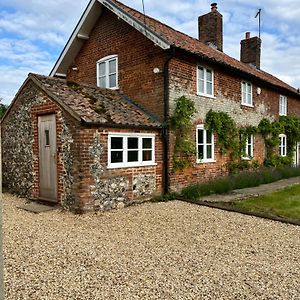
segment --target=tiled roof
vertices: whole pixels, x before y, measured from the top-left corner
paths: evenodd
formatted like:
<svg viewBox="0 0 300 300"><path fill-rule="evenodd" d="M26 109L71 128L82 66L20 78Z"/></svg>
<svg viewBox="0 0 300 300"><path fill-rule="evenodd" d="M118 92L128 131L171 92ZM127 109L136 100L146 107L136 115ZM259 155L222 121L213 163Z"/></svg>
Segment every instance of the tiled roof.
<svg viewBox="0 0 300 300"><path fill-rule="evenodd" d="M141 22L144 22L144 18L148 27L153 31L160 36L170 44L176 47L197 55L205 59L233 68L237 70L251 75L259 79L267 82L271 84L288 90L300 96L296 89L270 74L261 70L259 70L247 64L241 62L229 56L224 53L213 48L196 39L174 29L163 23L148 16L145 17L143 14L115 0L109 0L123 10Z"/></svg>
<svg viewBox="0 0 300 300"><path fill-rule="evenodd" d="M66 106L82 120L87 123L94 124L118 126L156 127L160 127L160 123L154 117L133 101L121 94L117 91L90 86L67 81L62 79L33 74L28 77L32 79L51 96L60 103Z"/></svg>

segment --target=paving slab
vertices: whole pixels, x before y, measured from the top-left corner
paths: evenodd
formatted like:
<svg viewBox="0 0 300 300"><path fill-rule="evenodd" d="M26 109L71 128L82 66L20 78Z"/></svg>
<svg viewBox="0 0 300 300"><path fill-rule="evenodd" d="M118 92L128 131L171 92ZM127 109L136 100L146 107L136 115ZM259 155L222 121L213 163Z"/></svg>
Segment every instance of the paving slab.
<svg viewBox="0 0 300 300"><path fill-rule="evenodd" d="M201 197L201 201L206 202L229 202L246 199L255 197L259 197L268 193L272 193L272 192L280 190L293 185L300 184L300 177L292 177L294 178L285 179L274 182L273 183L265 184L255 187L234 190L226 194L219 195L215 194L203 197Z"/></svg>
<svg viewBox="0 0 300 300"><path fill-rule="evenodd" d="M46 205L35 202L31 202L28 204L22 205L17 207L17 208L25 210L30 212L37 213L41 213L51 211L57 209L58 207L57 205L53 206L54 205Z"/></svg>

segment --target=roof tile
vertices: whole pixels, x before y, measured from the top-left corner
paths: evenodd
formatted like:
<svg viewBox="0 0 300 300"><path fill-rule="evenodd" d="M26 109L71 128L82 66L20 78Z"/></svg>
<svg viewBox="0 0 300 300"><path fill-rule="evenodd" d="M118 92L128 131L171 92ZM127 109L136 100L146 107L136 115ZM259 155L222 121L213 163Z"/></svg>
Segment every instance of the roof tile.
<svg viewBox="0 0 300 300"><path fill-rule="evenodd" d="M162 125L154 117L133 101L128 98L117 91L99 88L82 84L78 84L74 82L68 82L62 79L34 74L29 74L32 76L51 94L58 98L58 100L66 105L84 121L88 123L102 124L107 126L111 125L128 126L159 127Z"/></svg>

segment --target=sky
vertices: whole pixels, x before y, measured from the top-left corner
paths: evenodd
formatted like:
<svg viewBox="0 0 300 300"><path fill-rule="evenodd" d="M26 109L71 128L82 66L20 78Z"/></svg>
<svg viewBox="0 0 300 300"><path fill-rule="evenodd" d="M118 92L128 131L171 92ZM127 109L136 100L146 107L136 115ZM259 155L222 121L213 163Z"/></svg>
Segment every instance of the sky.
<svg viewBox="0 0 300 300"><path fill-rule="evenodd" d="M57 0L53 1L43 0L0 0L0 97L5 104L9 104L27 76L29 72L49 75L51 70L89 1L85 0ZM261 68L288 83L296 88L300 88L300 41L299 37L300 21L300 5L299 0L253 0L249 1L243 0L219 0L218 9L223 16L224 45L223 50L227 54L239 60L240 52L240 42L245 36L245 32L250 31L252 36L258 35L258 20L254 17L260 7L262 10L262 24L261 28L262 48ZM144 0L146 13L166 24L193 37L197 37L198 31L197 17L210 11L210 4L214 1L198 0L174 0L170 1L154 0ZM142 0L120 0L127 5L142 11Z"/></svg>

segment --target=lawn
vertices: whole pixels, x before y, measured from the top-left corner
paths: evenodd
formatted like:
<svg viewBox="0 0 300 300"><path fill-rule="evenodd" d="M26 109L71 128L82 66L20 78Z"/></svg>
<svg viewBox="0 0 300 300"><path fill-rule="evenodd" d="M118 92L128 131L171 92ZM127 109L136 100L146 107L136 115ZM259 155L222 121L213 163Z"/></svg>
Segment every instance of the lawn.
<svg viewBox="0 0 300 300"><path fill-rule="evenodd" d="M233 202L231 204L233 208L237 208L250 213L257 213L272 217L277 217L281 218L300 222L300 185L296 185L273 193L267 194L261 197L244 200Z"/></svg>

